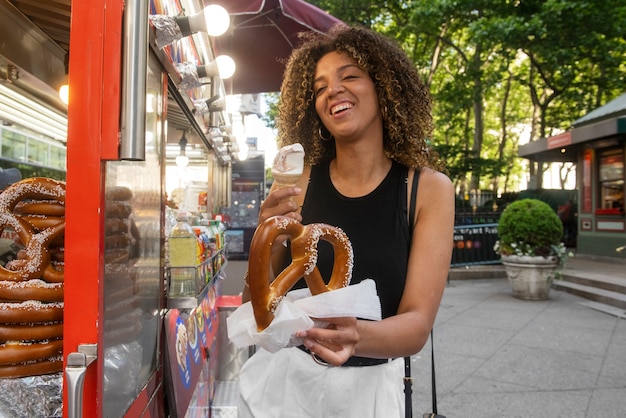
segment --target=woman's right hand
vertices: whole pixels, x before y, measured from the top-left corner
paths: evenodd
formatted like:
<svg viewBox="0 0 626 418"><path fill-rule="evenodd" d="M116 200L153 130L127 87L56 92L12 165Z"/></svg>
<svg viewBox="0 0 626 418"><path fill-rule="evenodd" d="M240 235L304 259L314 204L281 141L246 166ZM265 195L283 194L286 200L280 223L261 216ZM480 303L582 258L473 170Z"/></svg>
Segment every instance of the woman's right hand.
<svg viewBox="0 0 626 418"><path fill-rule="evenodd" d="M302 218L299 212L299 205L294 201L293 197L298 195L302 192L301 188L294 186L279 188L273 186L269 194L260 206L258 222L260 224L270 217L277 216L284 216L292 218L300 222Z"/></svg>

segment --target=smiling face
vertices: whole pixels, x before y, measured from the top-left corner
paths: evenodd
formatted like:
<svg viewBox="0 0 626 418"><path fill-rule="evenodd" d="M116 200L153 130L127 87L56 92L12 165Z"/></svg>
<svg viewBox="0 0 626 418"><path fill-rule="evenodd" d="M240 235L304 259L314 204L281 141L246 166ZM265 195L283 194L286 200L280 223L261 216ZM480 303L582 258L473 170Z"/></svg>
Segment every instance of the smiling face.
<svg viewBox="0 0 626 418"><path fill-rule="evenodd" d="M315 100L315 108L323 124L333 135L337 140L348 139L357 139L367 135L371 137L373 132L382 138L382 120L377 95L373 81L366 72L356 64L354 60L344 53L330 52L322 57L318 62L316 67L314 84Z"/></svg>

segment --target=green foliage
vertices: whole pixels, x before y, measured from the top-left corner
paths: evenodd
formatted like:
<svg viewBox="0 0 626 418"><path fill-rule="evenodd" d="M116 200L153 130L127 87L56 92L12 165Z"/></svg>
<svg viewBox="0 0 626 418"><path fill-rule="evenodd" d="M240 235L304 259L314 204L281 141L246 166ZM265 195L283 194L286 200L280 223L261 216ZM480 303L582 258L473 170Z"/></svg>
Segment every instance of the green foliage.
<svg viewBox="0 0 626 418"><path fill-rule="evenodd" d="M263 114L261 118L267 127L274 129L276 128L276 118L278 113L279 93L265 93L264 96L268 109L264 115Z"/></svg>
<svg viewBox="0 0 626 418"><path fill-rule="evenodd" d="M572 122L623 93L626 74L626 2L622 0L551 0L511 1L491 0L418 0L414 1L330 0L310 0L317 6L348 23L365 25L394 38L400 43L430 87L434 100L434 114L435 130L430 140L444 158L456 185L465 189L488 187L501 192L519 190L523 176L524 160L517 157L517 147L528 135L532 141L569 129Z"/></svg>
<svg viewBox="0 0 626 418"><path fill-rule="evenodd" d="M509 255L518 253L521 246L525 252L529 251L534 255L547 257L553 255L553 247L559 245L563 234L563 225L555 211L546 203L537 199L520 199L507 206L501 215L498 226L499 249L502 254Z"/></svg>

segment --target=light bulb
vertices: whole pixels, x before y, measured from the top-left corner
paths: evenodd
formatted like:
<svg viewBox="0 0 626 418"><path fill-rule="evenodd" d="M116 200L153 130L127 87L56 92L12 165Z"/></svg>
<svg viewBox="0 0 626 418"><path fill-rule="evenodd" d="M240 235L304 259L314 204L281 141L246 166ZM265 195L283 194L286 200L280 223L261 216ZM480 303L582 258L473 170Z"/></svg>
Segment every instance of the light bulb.
<svg viewBox="0 0 626 418"><path fill-rule="evenodd" d="M68 105L69 101L69 85L65 84L59 88L59 96L61 100L64 104Z"/></svg>
<svg viewBox="0 0 626 418"><path fill-rule="evenodd" d="M187 36L192 33L201 32L205 32L210 36L216 37L224 34L230 25L230 18L227 11L221 6L213 4L206 7L201 11L188 17L176 18L183 36ZM185 25L185 18L189 30L188 34Z"/></svg>
<svg viewBox="0 0 626 418"><path fill-rule="evenodd" d="M176 165L179 167L184 167L188 166L189 162L189 158L185 155L180 155L176 157Z"/></svg>
<svg viewBox="0 0 626 418"><path fill-rule="evenodd" d="M214 61L216 62L219 77L222 79L228 79L234 75L236 69L236 65L234 61L230 56L225 55L221 55L216 57Z"/></svg>
<svg viewBox="0 0 626 418"><path fill-rule="evenodd" d="M234 60L230 57L226 55L220 55L213 60L209 64L195 67L199 78L209 77L213 77L217 76L222 79L226 79L230 78L234 74L236 67Z"/></svg>
<svg viewBox="0 0 626 418"><path fill-rule="evenodd" d="M228 29L230 25L230 17L228 13L224 7L214 4L212 4L204 8L203 13L204 11L205 20L207 28L207 33L211 36L219 36L225 33Z"/></svg>

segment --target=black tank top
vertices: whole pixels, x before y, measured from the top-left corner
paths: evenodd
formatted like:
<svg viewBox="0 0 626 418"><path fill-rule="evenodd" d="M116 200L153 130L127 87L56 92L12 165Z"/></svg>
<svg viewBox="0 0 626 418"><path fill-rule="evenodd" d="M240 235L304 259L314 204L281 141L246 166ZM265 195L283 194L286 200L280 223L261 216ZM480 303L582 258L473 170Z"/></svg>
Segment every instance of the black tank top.
<svg viewBox="0 0 626 418"><path fill-rule="evenodd" d="M351 285L368 278L374 280L381 303L383 319L396 314L403 292L407 270L410 240L406 209L407 205L407 168L394 161L388 174L375 190L369 194L358 198L349 198L342 195L337 191L331 182L328 162L312 168L310 179L302 209L303 224L324 223L342 228L351 241L354 253L354 264ZM332 245L321 240L318 246L318 267L323 277L328 280L332 271L333 259ZM306 286L302 279L297 287Z"/></svg>

